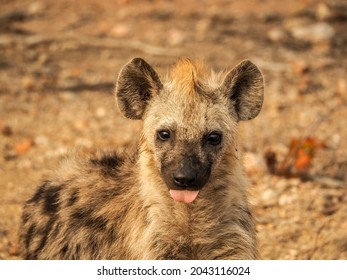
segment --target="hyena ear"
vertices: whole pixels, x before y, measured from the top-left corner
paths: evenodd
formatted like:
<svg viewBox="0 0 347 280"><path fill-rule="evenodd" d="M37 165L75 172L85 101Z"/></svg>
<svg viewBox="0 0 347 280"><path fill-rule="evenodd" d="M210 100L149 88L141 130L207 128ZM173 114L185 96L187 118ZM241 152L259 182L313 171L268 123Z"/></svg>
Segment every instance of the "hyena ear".
<svg viewBox="0 0 347 280"><path fill-rule="evenodd" d="M163 86L155 70L144 60L140 58L135 58L123 67L118 77L116 85L116 97L119 108L125 117L132 119L141 119L147 106L148 102L154 94L157 94Z"/></svg>
<svg viewBox="0 0 347 280"><path fill-rule="evenodd" d="M251 61L245 60L239 64L228 73L223 83L222 87L222 91L227 97L231 99L231 103L233 108L233 112L236 112L236 116L238 121L245 120L249 120L256 117L259 113L261 109L263 103L264 93L264 84L263 77L259 69Z"/></svg>

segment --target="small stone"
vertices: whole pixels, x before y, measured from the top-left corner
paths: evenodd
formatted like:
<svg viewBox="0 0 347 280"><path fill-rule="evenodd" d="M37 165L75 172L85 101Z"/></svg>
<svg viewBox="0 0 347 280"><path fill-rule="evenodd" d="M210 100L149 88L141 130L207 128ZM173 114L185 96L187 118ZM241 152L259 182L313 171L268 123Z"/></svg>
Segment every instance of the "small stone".
<svg viewBox="0 0 347 280"><path fill-rule="evenodd" d="M91 140L84 138L79 138L75 140L75 145L80 147L91 148L93 147L93 142Z"/></svg>
<svg viewBox="0 0 347 280"><path fill-rule="evenodd" d="M82 131L86 129L88 126L88 121L86 120L78 120L74 122L74 126L78 131Z"/></svg>
<svg viewBox="0 0 347 280"><path fill-rule="evenodd" d="M291 65L292 67L293 73L299 76L300 76L305 73L309 71L309 67L308 63L304 60L294 60Z"/></svg>
<svg viewBox="0 0 347 280"><path fill-rule="evenodd" d="M0 46L3 47L7 47L11 46L14 42L13 38L11 36L7 35L5 35L1 34L0 39Z"/></svg>
<svg viewBox="0 0 347 280"><path fill-rule="evenodd" d="M342 79L340 79L337 81L336 90L337 94L346 101L347 101L346 94L347 96L347 84L346 80Z"/></svg>
<svg viewBox="0 0 347 280"><path fill-rule="evenodd" d="M208 32L211 26L211 20L209 18L207 19L204 18L204 19L198 21L195 27L197 38L200 39L200 40L205 38L208 34Z"/></svg>
<svg viewBox="0 0 347 280"><path fill-rule="evenodd" d="M49 141L48 137L44 136L38 136L36 137L34 142L38 145L40 145L47 146L49 142Z"/></svg>
<svg viewBox="0 0 347 280"><path fill-rule="evenodd" d="M36 2L31 3L28 8L28 14L32 16L38 15L43 13L46 7L45 6L42 2L38 1L34 1Z"/></svg>
<svg viewBox="0 0 347 280"><path fill-rule="evenodd" d="M247 152L243 154L244 160L244 165L245 171L249 174L258 173L262 173L266 171L266 165L262 157L256 154L248 152Z"/></svg>
<svg viewBox="0 0 347 280"><path fill-rule="evenodd" d="M11 127L7 125L3 125L5 126L0 126L1 134L8 137L14 134L13 133L13 132Z"/></svg>
<svg viewBox="0 0 347 280"><path fill-rule="evenodd" d="M54 158L61 157L63 155L67 154L69 150L67 147L63 146L62 146L60 147L59 147L54 150L47 151L45 155L46 158Z"/></svg>
<svg viewBox="0 0 347 280"><path fill-rule="evenodd" d="M66 92L61 92L63 93L59 94L59 98L65 101L70 101L76 98L76 94L74 92L70 91L64 91Z"/></svg>
<svg viewBox="0 0 347 280"><path fill-rule="evenodd" d="M274 185L276 188L277 189L281 191L281 192L290 187L290 183L288 179L283 178L279 178L274 184Z"/></svg>
<svg viewBox="0 0 347 280"><path fill-rule="evenodd" d="M279 42L284 40L287 36L285 31L281 28L276 27L268 31L267 36L271 41L275 42Z"/></svg>
<svg viewBox="0 0 347 280"><path fill-rule="evenodd" d="M101 118L105 117L107 112L105 108L103 107L99 107L95 110L97 111L95 112L97 117L100 118Z"/></svg>
<svg viewBox="0 0 347 280"><path fill-rule="evenodd" d="M332 14L332 12L331 10L326 3L319 3L316 8L316 16L318 19L323 21L328 19L331 18Z"/></svg>
<svg viewBox="0 0 347 280"><path fill-rule="evenodd" d="M299 40L306 41L314 43L317 43L331 40L332 38L335 34L335 30L331 25L327 23L321 22L322 23L311 24L313 25L299 26L295 27L290 30L293 37Z"/></svg>
<svg viewBox="0 0 347 280"><path fill-rule="evenodd" d="M18 163L18 167L21 169L31 169L33 166L33 164L31 160L27 159L23 160Z"/></svg>
<svg viewBox="0 0 347 280"><path fill-rule="evenodd" d="M109 34L110 26L109 22L108 22L104 20L97 23L97 30L100 36L105 36L108 32Z"/></svg>
<svg viewBox="0 0 347 280"><path fill-rule="evenodd" d="M130 34L130 27L126 24L118 24L113 27L112 28L110 32L110 36L117 38L120 38L125 37Z"/></svg>
<svg viewBox="0 0 347 280"><path fill-rule="evenodd" d="M297 198L292 194L284 193L286 194L282 194L279 199L278 202L279 205L282 206L293 204L296 200Z"/></svg>
<svg viewBox="0 0 347 280"><path fill-rule="evenodd" d="M261 201L263 206L267 207L276 205L278 202L278 192L277 192L272 189L266 189L261 195Z"/></svg>
<svg viewBox="0 0 347 280"><path fill-rule="evenodd" d="M24 78L23 76L21 83L22 81L22 84L23 88L27 90L31 90L35 88L36 81L35 80L35 79L29 76L25 76Z"/></svg>
<svg viewBox="0 0 347 280"><path fill-rule="evenodd" d="M38 58L38 63L42 66L48 62L49 58L49 56L47 54L43 53L44 54L40 54Z"/></svg>
<svg viewBox="0 0 347 280"><path fill-rule="evenodd" d="M168 33L168 41L170 45L179 45L184 42L185 38L186 40L186 36L185 32L182 31L177 29L170 29Z"/></svg>

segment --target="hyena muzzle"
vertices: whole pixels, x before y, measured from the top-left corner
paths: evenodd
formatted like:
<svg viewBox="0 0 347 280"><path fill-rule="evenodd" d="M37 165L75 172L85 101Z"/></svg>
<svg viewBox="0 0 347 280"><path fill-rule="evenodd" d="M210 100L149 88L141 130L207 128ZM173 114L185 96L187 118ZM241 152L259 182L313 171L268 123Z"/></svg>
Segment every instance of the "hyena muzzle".
<svg viewBox="0 0 347 280"><path fill-rule="evenodd" d="M170 71L165 80L161 80L155 70L141 58L135 58L122 68L116 84L116 97L119 109L125 117L143 121L143 130L134 148L122 152L98 151L87 154L77 151L65 159L55 174L41 185L33 196L24 206L20 239L23 248L24 258L31 259L257 259L258 255L255 225L247 199L247 181L244 175L238 150L237 135L237 125L239 121L252 119L257 116L262 106L264 89L262 73L251 61L243 61L228 72L217 73L206 69L202 63L194 63L188 59L180 59Z"/></svg>

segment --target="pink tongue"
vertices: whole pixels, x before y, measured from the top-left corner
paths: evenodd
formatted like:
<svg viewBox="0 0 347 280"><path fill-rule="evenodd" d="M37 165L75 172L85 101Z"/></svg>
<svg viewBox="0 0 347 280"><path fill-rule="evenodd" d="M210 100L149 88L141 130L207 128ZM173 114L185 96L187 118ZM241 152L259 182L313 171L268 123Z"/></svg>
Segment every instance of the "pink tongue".
<svg viewBox="0 0 347 280"><path fill-rule="evenodd" d="M196 198L199 192L199 191L177 190L170 190L170 194L172 198L176 201L180 202L189 203L193 202Z"/></svg>

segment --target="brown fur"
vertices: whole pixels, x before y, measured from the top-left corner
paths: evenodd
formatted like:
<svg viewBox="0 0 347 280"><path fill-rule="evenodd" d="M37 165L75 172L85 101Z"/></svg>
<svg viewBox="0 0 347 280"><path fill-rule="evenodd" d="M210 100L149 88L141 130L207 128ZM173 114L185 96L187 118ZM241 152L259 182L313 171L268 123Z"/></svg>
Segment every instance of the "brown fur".
<svg viewBox="0 0 347 280"><path fill-rule="evenodd" d="M238 121L255 117L261 108L263 87L261 74L253 64L245 61L227 74L217 74L207 71L202 64L193 64L189 59L180 60L173 69L167 81L162 83L154 70L143 59L135 59L123 68L117 81L116 92L119 107L125 116L135 119L143 119L143 133L140 140L130 153L96 152L88 155L78 152L64 160L55 176L43 183L24 207L21 241L26 259L256 259L258 255L255 226L247 199L247 183L238 154L236 129ZM199 174L206 170L202 186L191 187L199 190L198 197L191 203L187 204L173 200L168 189L175 188L170 174L188 157L195 157L199 163ZM221 145L210 145L206 138L211 129L223 133ZM162 127L172 132L169 141L158 141L157 133ZM253 108L243 108L243 103Z"/></svg>

